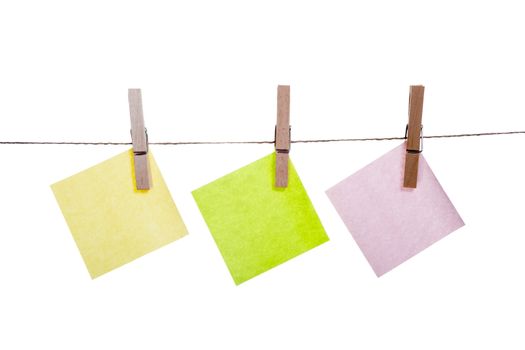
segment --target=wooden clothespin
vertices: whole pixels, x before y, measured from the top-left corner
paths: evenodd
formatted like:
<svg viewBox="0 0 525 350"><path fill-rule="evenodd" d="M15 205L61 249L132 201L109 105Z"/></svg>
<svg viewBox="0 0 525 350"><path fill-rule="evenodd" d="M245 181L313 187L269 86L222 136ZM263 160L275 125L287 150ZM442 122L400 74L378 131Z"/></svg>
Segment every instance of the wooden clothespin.
<svg viewBox="0 0 525 350"><path fill-rule="evenodd" d="M420 86L410 86L409 107L409 119L405 136L407 140L404 179L404 187L411 188L416 188L417 186L419 155L422 151L422 117L424 94L424 86L418 85Z"/></svg>
<svg viewBox="0 0 525 350"><path fill-rule="evenodd" d="M148 141L147 132L144 123L141 90L139 89L128 89L128 96L130 112L131 128L131 134L133 147L134 157L135 181L137 190L149 190L151 186L150 178L151 180L148 156Z"/></svg>
<svg viewBox="0 0 525 350"><path fill-rule="evenodd" d="M288 186L288 163L291 140L290 115L290 86L286 85L278 85L277 108L277 122L275 130L276 169L275 186L279 188L283 188Z"/></svg>

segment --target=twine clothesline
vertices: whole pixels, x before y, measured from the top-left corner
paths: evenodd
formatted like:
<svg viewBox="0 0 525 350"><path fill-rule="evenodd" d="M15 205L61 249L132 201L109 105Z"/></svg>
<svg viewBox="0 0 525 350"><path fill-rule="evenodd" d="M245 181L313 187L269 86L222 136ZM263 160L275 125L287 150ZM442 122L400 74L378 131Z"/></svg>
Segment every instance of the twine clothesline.
<svg viewBox="0 0 525 350"><path fill-rule="evenodd" d="M132 142L78 141L0 141L0 145L93 145L97 146L102 145L132 145ZM274 144L274 141L264 140L259 141L178 141L156 142L149 142L150 145L172 146L185 145L212 145L235 144ZM377 141L403 140L406 138L404 137L382 137L360 138L344 138L322 139L291 140L291 144L310 143L354 142ZM525 131L506 131L502 132L465 133L459 134L425 135L421 137L424 139L455 138L506 135L525 134Z"/></svg>

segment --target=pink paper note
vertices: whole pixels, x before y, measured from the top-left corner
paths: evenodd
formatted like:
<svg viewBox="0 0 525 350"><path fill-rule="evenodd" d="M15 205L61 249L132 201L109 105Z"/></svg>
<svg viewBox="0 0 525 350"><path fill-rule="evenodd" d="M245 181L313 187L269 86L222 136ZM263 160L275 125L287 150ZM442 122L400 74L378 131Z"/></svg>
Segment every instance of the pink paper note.
<svg viewBox="0 0 525 350"><path fill-rule="evenodd" d="M440 239L464 225L463 221L444 191L421 153L419 164L417 189L403 189L403 181L406 144L404 143L373 162L328 190L327 195L378 277L382 275L428 247Z"/></svg>

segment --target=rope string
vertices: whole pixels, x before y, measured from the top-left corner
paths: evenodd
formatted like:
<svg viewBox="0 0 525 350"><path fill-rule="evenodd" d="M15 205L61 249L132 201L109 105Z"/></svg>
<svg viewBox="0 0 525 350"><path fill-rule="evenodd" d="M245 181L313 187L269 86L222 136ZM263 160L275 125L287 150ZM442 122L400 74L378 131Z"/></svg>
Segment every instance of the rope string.
<svg viewBox="0 0 525 350"><path fill-rule="evenodd" d="M93 142L61 141L0 141L0 145L96 145L131 145L131 142L101 142L97 141ZM274 144L274 141L266 141L197 141L163 142L149 142L150 145L172 146L183 145L212 145L235 144ZM404 140L406 137L375 137L373 138L350 138L328 139L293 140L290 142L295 144L306 143L321 143L344 142L386 141L397 140ZM484 136L509 135L525 134L525 131L507 131L503 132L466 133L462 134L448 134L423 136L423 139L454 138L479 137Z"/></svg>

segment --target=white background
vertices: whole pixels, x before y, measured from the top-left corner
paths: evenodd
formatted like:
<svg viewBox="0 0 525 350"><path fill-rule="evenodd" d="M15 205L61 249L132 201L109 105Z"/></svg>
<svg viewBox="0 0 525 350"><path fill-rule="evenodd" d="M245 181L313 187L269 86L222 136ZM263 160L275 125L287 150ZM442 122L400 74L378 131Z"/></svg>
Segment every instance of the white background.
<svg viewBox="0 0 525 350"><path fill-rule="evenodd" d="M381 278L376 277L323 192L395 146L399 142L293 144L291 156L331 241L236 288L191 195L190 191L273 151L272 145L192 146L152 146L154 154L190 232L186 237L95 280L91 280L48 185L128 149L124 146L0 146L0 349L290 349L524 349L524 250L525 135L460 139L426 140L424 154L467 225ZM41 1L3 1L0 5L0 140L129 141L128 87L142 87L146 124L152 141L217 140L271 140L274 132L277 84L291 84L292 139L391 136L402 136L407 118L408 85L425 84L424 122L425 134L525 130L525 54L523 43L525 23L519 1L361 1L262 1L252 5L245 1L88 1L82 5L69 1Z"/></svg>

